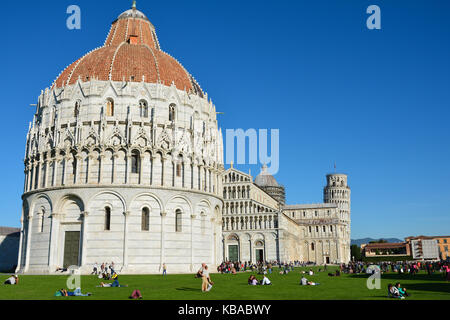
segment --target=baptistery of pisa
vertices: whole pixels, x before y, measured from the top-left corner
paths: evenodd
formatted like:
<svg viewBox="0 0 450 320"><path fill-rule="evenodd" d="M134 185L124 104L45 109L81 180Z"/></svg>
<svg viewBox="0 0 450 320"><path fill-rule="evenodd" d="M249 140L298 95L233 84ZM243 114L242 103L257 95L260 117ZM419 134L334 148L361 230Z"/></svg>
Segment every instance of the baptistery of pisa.
<svg viewBox="0 0 450 320"><path fill-rule="evenodd" d="M215 107L196 81L179 62L161 49L154 27L144 14L133 7L114 20L103 46L91 51L68 66L57 78L50 88L45 89L38 98L37 109L27 135L21 240L17 272L25 273L53 273L57 267L80 266L83 273L91 272L93 263L114 262L118 271L133 273L158 273L162 264L168 265L171 273L194 271L204 261L213 267L223 260L222 227L222 196L223 150L222 135L218 128Z"/></svg>

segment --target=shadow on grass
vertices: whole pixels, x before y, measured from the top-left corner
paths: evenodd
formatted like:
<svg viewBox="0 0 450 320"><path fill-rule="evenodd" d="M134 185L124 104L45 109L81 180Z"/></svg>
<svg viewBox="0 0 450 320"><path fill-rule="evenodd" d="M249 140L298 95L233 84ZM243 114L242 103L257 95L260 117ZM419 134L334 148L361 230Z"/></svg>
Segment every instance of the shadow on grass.
<svg viewBox="0 0 450 320"><path fill-rule="evenodd" d="M410 291L412 290L417 291L426 291L435 292L450 293L450 284L448 283L411 283L413 284L408 284L404 286Z"/></svg>
<svg viewBox="0 0 450 320"><path fill-rule="evenodd" d="M176 290L181 291L187 291L196 292L201 291L200 289L196 288L191 288L184 287L180 288L176 288Z"/></svg>
<svg viewBox="0 0 450 320"><path fill-rule="evenodd" d="M442 274L434 274L430 275L426 274L417 274L413 276L409 274L388 273L384 273L381 277L382 279L387 280L397 281L399 282L407 280L420 281L443 281L446 279L444 279ZM353 274L348 276L351 278L356 278L361 279L366 278L366 279L371 275L365 274Z"/></svg>

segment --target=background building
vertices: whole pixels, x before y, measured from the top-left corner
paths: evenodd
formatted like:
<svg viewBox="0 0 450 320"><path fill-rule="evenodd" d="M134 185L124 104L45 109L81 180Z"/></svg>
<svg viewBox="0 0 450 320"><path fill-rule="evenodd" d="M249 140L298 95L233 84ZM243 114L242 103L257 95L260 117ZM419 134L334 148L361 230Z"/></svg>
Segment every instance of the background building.
<svg viewBox="0 0 450 320"><path fill-rule="evenodd" d="M410 245L411 249L410 248L413 259L418 260L436 260L440 259L438 241L435 237L421 236L416 237L409 237L405 238L406 242Z"/></svg>
<svg viewBox="0 0 450 320"><path fill-rule="evenodd" d="M19 249L20 232L20 228L0 227L0 272L9 272L14 271L17 266L18 253Z"/></svg>
<svg viewBox="0 0 450 320"><path fill-rule="evenodd" d="M253 182L251 175L242 172L232 167L224 173L224 198L225 202L223 214L224 259L235 261L249 261L254 262L263 261L308 261L320 264L341 263L350 261L350 189L347 184L347 176L342 174L332 174L327 176L327 185L324 189L324 203L320 204L292 205L285 205L285 190L267 171L265 165Z"/></svg>

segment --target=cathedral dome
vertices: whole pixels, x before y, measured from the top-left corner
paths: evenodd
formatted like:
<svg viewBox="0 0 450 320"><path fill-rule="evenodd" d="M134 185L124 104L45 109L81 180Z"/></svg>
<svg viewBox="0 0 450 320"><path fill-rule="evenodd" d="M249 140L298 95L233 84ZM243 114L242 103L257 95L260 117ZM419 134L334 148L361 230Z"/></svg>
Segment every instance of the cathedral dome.
<svg viewBox="0 0 450 320"><path fill-rule="evenodd" d="M160 83L170 86L173 82L177 89L197 94L203 98L203 93L200 87L190 73L174 58L160 49L159 43L154 27L145 15L136 8L134 3L132 8L124 12L113 22L109 33L103 46L91 51L68 66L56 79L52 87L61 88L68 85L72 85L78 81L87 82L91 80Z"/></svg>
<svg viewBox="0 0 450 320"><path fill-rule="evenodd" d="M255 179L254 183L260 187L280 187L276 180L272 175L267 172L267 167L265 164L262 168L261 172Z"/></svg>

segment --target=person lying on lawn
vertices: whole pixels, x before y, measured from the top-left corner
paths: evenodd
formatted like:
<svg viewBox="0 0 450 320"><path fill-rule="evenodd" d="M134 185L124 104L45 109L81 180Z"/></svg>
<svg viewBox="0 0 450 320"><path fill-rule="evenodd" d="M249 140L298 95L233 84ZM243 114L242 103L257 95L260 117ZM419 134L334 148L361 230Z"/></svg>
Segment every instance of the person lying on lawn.
<svg viewBox="0 0 450 320"><path fill-rule="evenodd" d="M98 287L128 287L128 285L120 285L118 280L117 279L112 283L107 283L101 282L100 286Z"/></svg>
<svg viewBox="0 0 450 320"><path fill-rule="evenodd" d="M410 294L406 292L406 288L401 288L401 287L400 283L396 283L395 287L397 288L400 294L400 295L405 297L410 296Z"/></svg>

